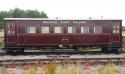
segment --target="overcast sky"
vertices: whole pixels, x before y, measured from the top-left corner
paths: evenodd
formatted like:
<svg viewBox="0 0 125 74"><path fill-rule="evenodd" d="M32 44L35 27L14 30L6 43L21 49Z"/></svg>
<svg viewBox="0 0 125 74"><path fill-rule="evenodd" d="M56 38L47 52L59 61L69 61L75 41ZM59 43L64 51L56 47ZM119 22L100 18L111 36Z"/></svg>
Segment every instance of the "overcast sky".
<svg viewBox="0 0 125 74"><path fill-rule="evenodd" d="M83 19L81 18L86 19L90 17L95 18L100 18L102 15L104 19L110 18L117 19L121 19L123 20L123 24L125 27L125 0L0 0L0 10L7 10L17 8L15 7L26 10L27 9L36 9L40 11L44 11L49 17L50 18L54 18L59 17L60 19L63 18L70 18L75 19L73 18L77 19L78 18Z"/></svg>

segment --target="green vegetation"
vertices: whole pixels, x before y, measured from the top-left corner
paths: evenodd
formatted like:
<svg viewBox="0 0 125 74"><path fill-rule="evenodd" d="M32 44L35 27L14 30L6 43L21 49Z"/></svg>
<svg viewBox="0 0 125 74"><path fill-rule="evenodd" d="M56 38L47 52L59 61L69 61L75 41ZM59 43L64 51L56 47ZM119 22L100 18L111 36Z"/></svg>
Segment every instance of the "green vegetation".
<svg viewBox="0 0 125 74"><path fill-rule="evenodd" d="M30 67L26 72L26 74L41 74L41 71L39 70L37 65L35 64L31 65Z"/></svg>
<svg viewBox="0 0 125 74"><path fill-rule="evenodd" d="M122 36L125 36L125 31L123 31L122 34Z"/></svg>
<svg viewBox="0 0 125 74"><path fill-rule="evenodd" d="M57 74L55 73L56 71L56 66L54 62L52 62L48 64L47 67L47 72L45 73L50 74Z"/></svg>
<svg viewBox="0 0 125 74"><path fill-rule="evenodd" d="M0 32L0 37L3 37L4 36L4 32Z"/></svg>
<svg viewBox="0 0 125 74"><path fill-rule="evenodd" d="M3 27L3 18L48 18L47 14L43 11L39 12L38 10L24 10L17 8L7 11L0 11L0 31Z"/></svg>
<svg viewBox="0 0 125 74"><path fill-rule="evenodd" d="M74 64L72 63L66 64L58 64L53 63L45 65L41 67L40 68L39 64L34 64L30 65L28 69L24 70L26 69L23 69L23 66L19 67L20 68L16 67L17 68L17 72L16 69L13 68L14 69L13 71L11 67L11 71L8 70L10 69L4 68L6 67L0 68L1 70L0 69L0 74L17 74L18 71L20 74L125 74L125 70L123 70L125 67L124 65L121 67L117 65L110 63L111 64L99 65L100 64L96 65L96 63L93 67L93 65Z"/></svg>
<svg viewBox="0 0 125 74"><path fill-rule="evenodd" d="M122 43L124 47L125 45L125 31L123 31L122 34Z"/></svg>

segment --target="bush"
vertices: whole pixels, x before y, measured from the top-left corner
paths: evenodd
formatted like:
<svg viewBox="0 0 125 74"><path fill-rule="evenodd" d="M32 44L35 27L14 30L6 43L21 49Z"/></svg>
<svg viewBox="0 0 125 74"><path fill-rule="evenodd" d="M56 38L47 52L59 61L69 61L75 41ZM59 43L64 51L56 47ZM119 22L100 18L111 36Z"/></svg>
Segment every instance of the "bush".
<svg viewBox="0 0 125 74"><path fill-rule="evenodd" d="M48 65L47 63L47 74L57 74L55 73L56 71L56 65L54 61L52 63L51 61Z"/></svg>

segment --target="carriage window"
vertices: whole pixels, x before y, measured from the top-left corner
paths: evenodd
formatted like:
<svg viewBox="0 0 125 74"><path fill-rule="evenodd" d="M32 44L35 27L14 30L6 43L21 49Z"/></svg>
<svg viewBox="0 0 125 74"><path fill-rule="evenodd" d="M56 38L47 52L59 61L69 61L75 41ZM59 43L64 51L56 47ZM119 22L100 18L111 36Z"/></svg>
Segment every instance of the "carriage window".
<svg viewBox="0 0 125 74"><path fill-rule="evenodd" d="M89 33L89 26L81 26L81 33Z"/></svg>
<svg viewBox="0 0 125 74"><path fill-rule="evenodd" d="M27 33L36 33L36 27L34 26L27 26Z"/></svg>
<svg viewBox="0 0 125 74"><path fill-rule="evenodd" d="M8 24L7 27L7 33L10 34L14 34L15 32L15 25L13 24Z"/></svg>
<svg viewBox="0 0 125 74"><path fill-rule="evenodd" d="M94 33L102 33L102 26L94 26Z"/></svg>
<svg viewBox="0 0 125 74"><path fill-rule="evenodd" d="M76 27L74 26L68 26L68 33L76 33Z"/></svg>
<svg viewBox="0 0 125 74"><path fill-rule="evenodd" d="M54 29L54 33L62 33L62 26L55 26Z"/></svg>
<svg viewBox="0 0 125 74"><path fill-rule="evenodd" d="M120 27L116 25L114 25L113 28L113 33L119 33L120 31Z"/></svg>
<svg viewBox="0 0 125 74"><path fill-rule="evenodd" d="M41 33L49 33L49 26L41 26Z"/></svg>

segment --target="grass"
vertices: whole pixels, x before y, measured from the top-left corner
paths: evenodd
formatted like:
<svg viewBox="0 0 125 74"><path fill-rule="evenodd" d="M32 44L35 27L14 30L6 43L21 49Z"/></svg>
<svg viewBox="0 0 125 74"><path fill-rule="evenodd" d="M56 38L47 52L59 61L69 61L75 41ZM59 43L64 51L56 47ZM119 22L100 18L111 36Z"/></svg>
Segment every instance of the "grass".
<svg viewBox="0 0 125 74"><path fill-rule="evenodd" d="M122 36L125 36L125 31L123 31L122 34Z"/></svg>
<svg viewBox="0 0 125 74"><path fill-rule="evenodd" d="M4 32L0 32L0 37L4 37Z"/></svg>
<svg viewBox="0 0 125 74"><path fill-rule="evenodd" d="M19 69L24 73L22 74L42 74L40 73L45 74L125 74L125 70L121 71L122 68L120 68L120 65L119 68L121 69L118 69L117 66L119 65L112 64L99 65L99 63L97 66L93 66L89 65L89 66L85 64L84 65L79 63L80 64L70 64L72 63L66 64L57 64L52 63L45 65L41 67L40 68L39 64L35 65L36 64L32 65L28 65L30 66L29 69L25 70L21 67L23 66L19 67L15 67ZM7 71L8 72L7 70L7 68L2 68L4 69L0 71L2 72L0 73L5 74L5 73L3 73ZM9 74L14 74L18 72L16 71L14 72L13 70L14 73L9 72L10 73L7 73L8 74L11 73ZM124 66L123 68L125 68Z"/></svg>

